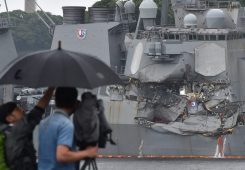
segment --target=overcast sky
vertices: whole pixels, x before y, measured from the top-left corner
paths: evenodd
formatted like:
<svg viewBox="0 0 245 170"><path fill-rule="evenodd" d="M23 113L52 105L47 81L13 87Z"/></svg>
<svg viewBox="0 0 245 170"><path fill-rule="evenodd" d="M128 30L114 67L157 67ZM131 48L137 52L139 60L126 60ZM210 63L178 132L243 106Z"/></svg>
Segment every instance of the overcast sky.
<svg viewBox="0 0 245 170"><path fill-rule="evenodd" d="M61 7L64 6L70 5L71 6L84 6L89 7L95 3L93 2L99 1L97 0L37 0L38 3L45 11L50 12L54 14L62 15L62 11ZM19 9L23 10L24 8L24 0L7 0L8 6L10 11L17 9ZM4 0L0 0L1 5L1 9L0 12L1 12L5 11Z"/></svg>

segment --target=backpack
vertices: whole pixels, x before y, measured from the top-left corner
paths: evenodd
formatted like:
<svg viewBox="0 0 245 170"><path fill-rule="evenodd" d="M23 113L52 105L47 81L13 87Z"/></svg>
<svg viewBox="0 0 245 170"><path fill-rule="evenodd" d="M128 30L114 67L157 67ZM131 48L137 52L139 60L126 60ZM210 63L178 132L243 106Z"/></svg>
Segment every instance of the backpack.
<svg viewBox="0 0 245 170"><path fill-rule="evenodd" d="M75 113L73 118L75 130L75 137L76 145L80 148L78 149L83 150L85 149L89 146L96 146L98 142L99 134L99 121L96 110L96 100L92 99L86 99L86 100L82 102L79 108Z"/></svg>
<svg viewBox="0 0 245 170"><path fill-rule="evenodd" d="M6 136L5 131L7 128L7 126L5 125L1 125L0 128L0 170L9 170L9 168L6 161L5 152L5 144Z"/></svg>
<svg viewBox="0 0 245 170"><path fill-rule="evenodd" d="M115 143L112 139L112 129L109 124L105 116L104 111L103 101L102 100L92 99L86 99L81 105L74 115L73 122L74 120L75 133L75 137L76 143L81 150L85 149L89 146L94 146L98 145L100 149L101 148L105 148L107 143L108 142L109 142L113 145L115 145Z"/></svg>
<svg viewBox="0 0 245 170"><path fill-rule="evenodd" d="M80 150L84 150L85 149L89 146L94 146L98 145L99 148L105 148L108 141L113 145L117 144L112 140L112 129L109 124L105 116L104 111L103 101L101 100L97 100L95 96L84 101L83 101L80 107L76 112L73 119L74 123L75 131L75 137L76 143ZM93 166L91 167L95 170L99 169L97 167L96 161L95 159L87 158L84 164L80 170L84 170L88 167Z"/></svg>

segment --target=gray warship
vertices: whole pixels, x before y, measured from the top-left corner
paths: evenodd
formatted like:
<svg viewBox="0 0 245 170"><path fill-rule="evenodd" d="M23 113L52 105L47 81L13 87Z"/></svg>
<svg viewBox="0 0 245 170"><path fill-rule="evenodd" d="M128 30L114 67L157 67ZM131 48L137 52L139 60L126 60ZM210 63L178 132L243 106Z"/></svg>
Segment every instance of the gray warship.
<svg viewBox="0 0 245 170"><path fill-rule="evenodd" d="M135 4L131 1L122 1L118 0L115 8L99 8L93 7L89 8L90 23L84 23L85 13L85 7L63 7L64 17L64 23L55 27L53 36L52 49L57 48L57 42L61 39L64 49L90 54L97 57L106 63L125 80L125 87L115 86L102 87L93 91L105 102L105 112L113 128L113 135L117 146L108 146L106 150L101 150L101 154L110 157L169 157L210 157L217 156L217 137L223 135L223 148L225 156L245 157L245 149L244 105L245 97L245 10L238 1L226 0L162 0L161 23L156 25L157 5L153 0L144 0L139 7L140 15L136 16ZM168 21L168 14L170 5L174 15L175 25L171 26Z"/></svg>
<svg viewBox="0 0 245 170"><path fill-rule="evenodd" d="M6 17L0 16L0 52L1 50L0 58L1 62L0 63L0 72L3 71L6 66L13 60L18 56L14 42L12 35L12 33L11 28L15 27L15 23L13 22L12 21L9 15ZM0 104L11 101L13 100L14 92L14 86L10 85L2 85L4 86L0 86ZM6 13L8 14L8 9L7 3L5 0L5 5L1 6L6 8Z"/></svg>

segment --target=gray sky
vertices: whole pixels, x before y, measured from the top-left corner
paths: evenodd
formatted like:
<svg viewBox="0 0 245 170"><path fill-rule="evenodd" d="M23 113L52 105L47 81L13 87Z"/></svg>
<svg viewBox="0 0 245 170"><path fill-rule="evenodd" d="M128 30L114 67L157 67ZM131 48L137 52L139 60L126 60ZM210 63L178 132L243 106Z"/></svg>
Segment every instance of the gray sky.
<svg viewBox="0 0 245 170"><path fill-rule="evenodd" d="M95 2L99 0L37 0L38 3L45 11L50 12L54 14L57 14L62 15L62 11L61 7L64 6L70 5L71 6L85 6L90 7ZM19 9L23 10L24 8L24 0L7 0L8 6L10 11L17 9ZM0 0L1 8L0 7L0 12L5 11L4 0Z"/></svg>

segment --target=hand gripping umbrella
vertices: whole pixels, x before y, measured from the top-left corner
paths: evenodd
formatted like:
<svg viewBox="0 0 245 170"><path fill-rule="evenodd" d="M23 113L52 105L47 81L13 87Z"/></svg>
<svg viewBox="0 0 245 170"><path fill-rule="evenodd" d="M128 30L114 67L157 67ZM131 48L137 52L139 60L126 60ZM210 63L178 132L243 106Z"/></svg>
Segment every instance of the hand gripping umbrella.
<svg viewBox="0 0 245 170"><path fill-rule="evenodd" d="M56 87L60 86L67 87L78 87L82 88L91 89L101 86L115 84L122 84L121 80L114 72L114 71L101 61L92 56L87 55L69 51L61 49L61 42L59 42L59 48L56 50L39 52L25 56L26 57L19 58L13 61L2 74L0 77L0 84L13 84L26 86L35 88L42 87L52 86Z"/></svg>

